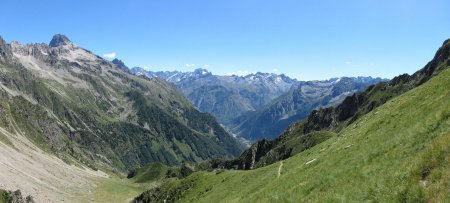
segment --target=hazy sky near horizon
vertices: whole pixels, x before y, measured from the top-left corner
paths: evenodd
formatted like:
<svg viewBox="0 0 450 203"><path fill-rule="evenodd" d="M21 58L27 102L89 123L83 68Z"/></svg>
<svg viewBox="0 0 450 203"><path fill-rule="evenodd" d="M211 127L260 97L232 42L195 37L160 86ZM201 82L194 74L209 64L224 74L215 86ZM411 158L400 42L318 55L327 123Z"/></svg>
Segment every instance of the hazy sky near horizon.
<svg viewBox="0 0 450 203"><path fill-rule="evenodd" d="M421 68L428 62L445 39L450 38L450 1L442 0L412 1L402 0L194 0L166 0L90 1L86 0L70 1L43 0L39 1L13 0L3 0L1 4L0 21L0 35L7 41L16 40L22 43L49 42L53 34L60 33L65 34L75 43L101 56L121 58L128 66L147 67L152 70L177 70L188 71L198 68L206 68L216 74L263 72L284 73L289 76L302 80L323 79L342 76L376 76L389 78L404 73L412 73Z"/></svg>

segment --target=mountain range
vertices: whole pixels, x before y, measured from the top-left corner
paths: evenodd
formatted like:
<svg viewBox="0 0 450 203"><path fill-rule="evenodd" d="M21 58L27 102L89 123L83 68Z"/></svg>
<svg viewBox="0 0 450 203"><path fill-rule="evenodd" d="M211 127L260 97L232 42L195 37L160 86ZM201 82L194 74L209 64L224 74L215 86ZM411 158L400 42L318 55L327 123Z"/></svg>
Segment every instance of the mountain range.
<svg viewBox="0 0 450 203"><path fill-rule="evenodd" d="M332 106L338 104L347 96L364 90L369 86L385 80L380 78L364 77L343 77L320 81L298 81L283 74L265 73L259 72L243 76L231 75L225 76L215 75L205 69L197 69L192 72L168 71L153 72L139 67L134 67L130 71L137 75L144 75L150 78L161 78L176 85L179 90L187 97L198 110L212 114L232 132L239 137L252 142L262 139L274 139L293 122L304 118L313 110L320 107Z"/></svg>
<svg viewBox="0 0 450 203"><path fill-rule="evenodd" d="M7 135L23 136L44 150L51 152L69 163L80 162L95 168L108 166L122 172L149 162L160 162L170 165L178 164L184 161L196 162L212 158L234 157L241 152L242 146L229 134L223 129L213 116L197 111L173 85L159 78L150 79L133 75L124 70L122 66L114 64L71 42L66 36L57 34L48 45L43 43L23 45L14 41L8 45L4 40L0 39L0 132L0 136L10 144L15 138Z"/></svg>
<svg viewBox="0 0 450 203"><path fill-rule="evenodd" d="M255 111L270 102L274 99L290 90L298 81L287 76L268 73L257 73L244 76L239 76L235 75L225 76L214 75L206 69L197 69L192 72L168 71L161 71L155 72L136 67L131 69L131 72L137 75L144 75L150 78L162 78L176 85L181 92L189 99L196 108L203 112L207 112L212 114L222 123L226 125L230 123L238 116L250 111Z"/></svg>
<svg viewBox="0 0 450 203"><path fill-rule="evenodd" d="M235 119L231 128L233 132L249 140L256 141L262 139L273 139L280 135L288 126L294 122L305 118L313 109L323 108L336 105L340 103L348 96L365 90L368 86L373 85L386 80L380 78L364 77L342 77L323 81L313 81L301 82L294 88L263 107L253 112L249 112Z"/></svg>

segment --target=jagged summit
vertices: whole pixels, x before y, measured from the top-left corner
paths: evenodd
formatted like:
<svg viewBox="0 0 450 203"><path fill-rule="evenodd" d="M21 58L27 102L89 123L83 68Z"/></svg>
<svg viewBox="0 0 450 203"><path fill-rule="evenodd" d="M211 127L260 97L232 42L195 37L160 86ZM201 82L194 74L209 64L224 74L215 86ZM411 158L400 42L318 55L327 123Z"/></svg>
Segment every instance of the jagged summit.
<svg viewBox="0 0 450 203"><path fill-rule="evenodd" d="M71 44L72 43L65 35L59 34L55 34L49 44L49 46L53 47L57 47L63 45Z"/></svg>
<svg viewBox="0 0 450 203"><path fill-rule="evenodd" d="M123 67L124 68L128 68L123 61L117 58L116 58L112 60L112 63L116 65L121 68Z"/></svg>
<svg viewBox="0 0 450 203"><path fill-rule="evenodd" d="M117 58L113 59L111 62L114 64L120 69L126 72L130 72L129 68L126 65L123 61Z"/></svg>

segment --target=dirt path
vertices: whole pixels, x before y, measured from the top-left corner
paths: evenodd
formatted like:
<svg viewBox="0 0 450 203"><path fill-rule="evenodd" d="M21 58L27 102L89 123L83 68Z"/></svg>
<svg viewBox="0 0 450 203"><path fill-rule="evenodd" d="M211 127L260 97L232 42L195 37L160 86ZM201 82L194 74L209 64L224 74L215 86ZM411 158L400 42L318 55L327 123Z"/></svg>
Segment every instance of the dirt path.
<svg viewBox="0 0 450 203"><path fill-rule="evenodd" d="M282 162L281 160L280 165L278 169L278 174L277 178L279 178L281 175L281 173L283 165L283 160Z"/></svg>

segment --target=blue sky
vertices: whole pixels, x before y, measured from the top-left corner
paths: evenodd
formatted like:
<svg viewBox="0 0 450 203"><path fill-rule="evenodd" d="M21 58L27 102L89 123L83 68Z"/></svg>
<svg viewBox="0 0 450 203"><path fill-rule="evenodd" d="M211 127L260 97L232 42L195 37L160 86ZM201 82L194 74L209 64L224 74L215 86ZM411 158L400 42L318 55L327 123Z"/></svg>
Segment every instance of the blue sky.
<svg viewBox="0 0 450 203"><path fill-rule="evenodd" d="M256 71L282 73L303 80L322 79L341 76L378 76L390 78L402 73L411 73L423 67L433 56L435 52L445 39L450 38L450 1L429 0L425 1L390 0L246 0L165 0L89 1L85 0L69 1L49 1L3 0L1 4L0 21L0 34L6 41L17 40L23 43L40 42L49 42L53 34L60 33L67 35L73 42L100 55L114 53L129 66L147 67L153 70L180 70L187 71L199 67L205 67L216 74L258 72Z"/></svg>

